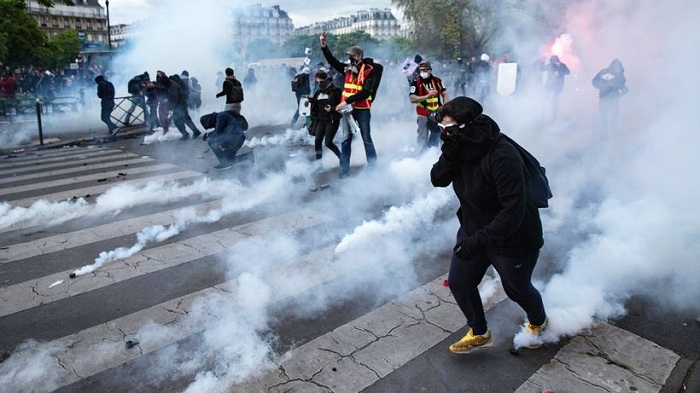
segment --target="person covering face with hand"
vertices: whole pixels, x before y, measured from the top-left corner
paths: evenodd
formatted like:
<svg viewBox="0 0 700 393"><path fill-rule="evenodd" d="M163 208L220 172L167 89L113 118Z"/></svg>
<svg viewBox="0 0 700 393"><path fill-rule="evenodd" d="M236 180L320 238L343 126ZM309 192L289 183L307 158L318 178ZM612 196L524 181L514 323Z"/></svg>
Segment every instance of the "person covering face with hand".
<svg viewBox="0 0 700 393"><path fill-rule="evenodd" d="M488 328L478 286L489 266L493 266L500 276L506 294L526 312L528 321L524 328L538 336L547 325L546 313L540 294L530 281L543 241L542 228L538 209L528 201L526 193L525 167L518 151L501 133L497 123L482 113L482 105L469 97L456 97L436 112L443 142L441 155L431 170L431 182L436 187L452 186L460 204L457 214L460 223L449 271L449 287L457 303L467 320L468 330L464 337L449 348L452 353L464 353L491 342L491 332ZM481 165L486 158L490 165ZM537 348L539 344L533 344L528 348Z"/></svg>

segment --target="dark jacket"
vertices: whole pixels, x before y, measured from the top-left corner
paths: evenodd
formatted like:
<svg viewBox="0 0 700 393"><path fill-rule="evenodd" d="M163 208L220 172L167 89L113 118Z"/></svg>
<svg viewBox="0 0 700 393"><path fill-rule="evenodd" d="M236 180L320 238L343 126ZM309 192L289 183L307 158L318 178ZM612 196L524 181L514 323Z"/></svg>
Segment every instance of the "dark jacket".
<svg viewBox="0 0 700 393"><path fill-rule="evenodd" d="M379 78L375 69L381 67L381 65L375 64L372 58L364 58L356 65L357 69L360 69L363 63L373 68L364 81L362 90L356 94L349 97L344 101L349 104L370 98L373 92L377 90ZM324 56L331 67L337 71L344 74L348 72L346 69L348 65L341 62L333 56L329 48L327 46L322 48Z"/></svg>
<svg viewBox="0 0 700 393"><path fill-rule="evenodd" d="M229 104L241 102L240 100L234 100L233 90L234 86L238 87L242 89L242 84L233 76L227 76L222 83L222 91L216 94L217 99L222 96L226 96L226 104Z"/></svg>
<svg viewBox="0 0 700 393"><path fill-rule="evenodd" d="M113 84L105 79L101 74L95 78L97 85L97 95L99 99L106 100L113 100L115 96L115 92Z"/></svg>
<svg viewBox="0 0 700 393"><path fill-rule="evenodd" d="M342 115L335 110L335 107L341 102L342 94L342 90L333 84L332 80L328 79L327 81L328 85L326 89L317 88L311 100L310 99L311 107L310 115L312 120L318 119L330 121L334 123L338 123ZM319 96L322 92L328 95L328 99L319 99ZM326 112L324 108L327 103L332 108L330 112Z"/></svg>
<svg viewBox="0 0 700 393"><path fill-rule="evenodd" d="M624 75L624 69L621 62L617 59L614 59L608 67L603 69L596 74L592 81L593 86L599 90L599 98L603 99L612 98L616 98L627 93L628 89L626 85L626 79Z"/></svg>
<svg viewBox="0 0 700 393"><path fill-rule="evenodd" d="M457 213L461 227L467 236L465 244L470 255L487 249L502 254L517 253L527 250L537 250L543 245L542 226L537 208L527 203L525 168L517 149L504 138L498 138L500 131L498 126L489 116L479 115L454 141L444 141L443 152L431 171L431 183L437 187L446 187L451 183L460 203L460 207ZM482 160L489 152L491 175L482 173Z"/></svg>

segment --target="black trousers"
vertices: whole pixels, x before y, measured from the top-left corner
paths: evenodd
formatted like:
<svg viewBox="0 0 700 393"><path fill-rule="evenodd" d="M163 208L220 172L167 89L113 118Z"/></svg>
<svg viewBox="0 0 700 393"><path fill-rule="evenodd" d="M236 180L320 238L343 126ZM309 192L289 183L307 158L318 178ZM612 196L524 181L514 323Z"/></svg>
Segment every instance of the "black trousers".
<svg viewBox="0 0 700 393"><path fill-rule="evenodd" d="M539 250L524 250L514 255L501 255L488 250L479 253L469 260L463 260L453 255L451 261L448 280L450 289L457 303L467 320L467 325L473 329L474 334L485 334L487 326L482 300L479 293L478 286L482 280L489 266L493 266L500 276L503 287L507 296L514 301L526 312L529 322L536 325L541 325L546 320L546 314L540 293L532 284L531 279L539 254ZM460 227L457 234L457 243L461 242L467 236Z"/></svg>
<svg viewBox="0 0 700 393"><path fill-rule="evenodd" d="M338 130L340 122L334 122L327 120L318 119L314 121L315 143L315 147L316 159L322 159L322 144L325 139L325 144L339 159L341 152L337 145L335 145L333 141Z"/></svg>

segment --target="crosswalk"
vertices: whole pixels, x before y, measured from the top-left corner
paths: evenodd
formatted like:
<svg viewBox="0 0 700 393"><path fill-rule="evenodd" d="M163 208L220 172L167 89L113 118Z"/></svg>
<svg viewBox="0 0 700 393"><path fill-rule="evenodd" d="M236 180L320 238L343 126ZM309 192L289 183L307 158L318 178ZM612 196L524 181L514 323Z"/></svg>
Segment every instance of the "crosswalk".
<svg viewBox="0 0 700 393"><path fill-rule="evenodd" d="M348 224L318 203L270 203L271 199L295 183L283 176L255 188L231 179L210 180L202 173L113 148L73 148L39 151L0 161L0 199L4 218L0 218L0 348L8 356L0 365L0 387L8 392L95 391L282 392L361 392L377 384L435 348L442 347L464 328L464 319L443 281L445 262L420 274L405 261L373 258L374 254L406 252L404 245L389 242L357 247L351 257L339 250L340 237L348 233L360 234L370 217ZM603 391L660 391L680 356L655 344L644 360L634 360L635 348L649 345L645 339L603 323L586 334L570 340L536 372L522 376L517 392L539 392L546 388L572 392ZM493 309L506 298L496 277L481 283L486 308ZM121 191L124 204L99 205L99 196ZM374 292L360 307L342 309L367 289ZM425 256L438 253L441 245L431 247L416 240ZM140 202L124 202L138 195Z"/></svg>

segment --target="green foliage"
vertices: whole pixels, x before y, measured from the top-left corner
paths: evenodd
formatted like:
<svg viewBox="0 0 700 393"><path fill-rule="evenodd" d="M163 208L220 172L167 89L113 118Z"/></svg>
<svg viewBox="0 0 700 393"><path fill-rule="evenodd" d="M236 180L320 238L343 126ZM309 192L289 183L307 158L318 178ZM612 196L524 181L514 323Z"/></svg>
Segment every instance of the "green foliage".
<svg viewBox="0 0 700 393"><path fill-rule="evenodd" d="M8 50L7 44L8 40L8 36L6 33L0 32L0 63L2 63L2 59L5 59L9 51Z"/></svg>
<svg viewBox="0 0 700 393"><path fill-rule="evenodd" d="M413 24L413 33L418 51L431 57L444 58L454 58L484 51L486 46L496 33L498 25L495 19L492 2L486 2L474 0L392 0L392 3L402 9L405 18Z"/></svg>
<svg viewBox="0 0 700 393"><path fill-rule="evenodd" d="M46 67L52 69L61 69L66 65L74 61L81 48L81 43L77 36L77 32L74 30L65 30L52 38L48 43L46 52L44 53L43 64Z"/></svg>
<svg viewBox="0 0 700 393"><path fill-rule="evenodd" d="M2 59L5 64L14 65L21 65L38 64L46 50L48 39L40 30L35 19L30 16L26 13L25 4L23 0L0 0L0 35L3 35L7 38L4 44L6 53Z"/></svg>
<svg viewBox="0 0 700 393"><path fill-rule="evenodd" d="M248 42L246 53L246 62L252 62L257 61L262 59L284 57L284 50L277 44L268 39L256 39Z"/></svg>

